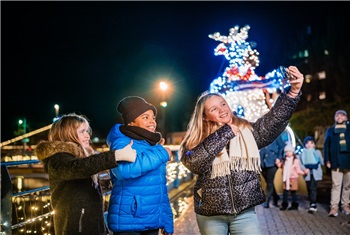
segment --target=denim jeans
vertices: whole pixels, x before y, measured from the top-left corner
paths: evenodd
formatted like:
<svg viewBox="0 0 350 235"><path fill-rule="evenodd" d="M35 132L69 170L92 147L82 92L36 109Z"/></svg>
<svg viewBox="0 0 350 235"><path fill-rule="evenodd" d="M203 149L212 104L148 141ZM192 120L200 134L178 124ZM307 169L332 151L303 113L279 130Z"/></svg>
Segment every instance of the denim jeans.
<svg viewBox="0 0 350 235"><path fill-rule="evenodd" d="M257 215L254 207L245 210L237 215L226 215L208 216L204 216L197 214L196 215L197 222L201 235L235 235L239 234L244 235L248 234L251 235L260 235L261 231Z"/></svg>

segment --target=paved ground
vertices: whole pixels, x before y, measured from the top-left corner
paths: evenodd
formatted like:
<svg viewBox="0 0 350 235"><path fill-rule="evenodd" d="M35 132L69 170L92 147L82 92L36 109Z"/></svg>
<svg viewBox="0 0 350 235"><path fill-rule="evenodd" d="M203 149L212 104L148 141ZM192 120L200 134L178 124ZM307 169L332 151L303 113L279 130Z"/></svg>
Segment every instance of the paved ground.
<svg viewBox="0 0 350 235"><path fill-rule="evenodd" d="M329 205L330 183L329 177L319 184L319 198L318 211L313 214L308 213L307 210L309 202L305 196L299 196L299 209L295 211L280 211L278 207L271 206L267 209L260 205L256 207L261 229L263 235L280 235L321 234L327 234L346 235L350 234L350 215L339 213L338 217L328 217ZM175 222L175 231L174 235L200 235L196 222L193 205L193 198L192 196L184 200L189 204L186 210ZM170 197L174 197L175 193L174 191L170 193ZM183 187L189 186L191 185L183 185ZM189 190L187 187L183 190Z"/></svg>

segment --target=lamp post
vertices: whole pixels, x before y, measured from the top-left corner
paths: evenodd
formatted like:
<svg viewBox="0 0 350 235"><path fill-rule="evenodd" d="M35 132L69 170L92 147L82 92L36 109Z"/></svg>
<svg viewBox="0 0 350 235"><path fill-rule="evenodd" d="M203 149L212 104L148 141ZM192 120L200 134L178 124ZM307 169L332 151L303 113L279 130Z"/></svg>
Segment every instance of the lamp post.
<svg viewBox="0 0 350 235"><path fill-rule="evenodd" d="M18 122L19 126L19 129L22 124L23 128L23 134L26 134L26 118L22 119L21 118Z"/></svg>
<svg viewBox="0 0 350 235"><path fill-rule="evenodd" d="M53 122L54 122L59 119L59 105L57 104L54 105L55 111L55 117L53 118Z"/></svg>
<svg viewBox="0 0 350 235"><path fill-rule="evenodd" d="M19 126L19 130L21 125L22 125L23 129L23 135L27 134L26 133L27 125L26 118L22 118L24 119L20 119L18 122ZM29 141L29 138L24 138L23 140L22 138L23 148L25 151L27 147L26 146Z"/></svg>
<svg viewBox="0 0 350 235"><path fill-rule="evenodd" d="M162 130L165 138L166 132L165 128L166 128L165 122L166 110L165 110L167 106L166 97L166 92L168 89L168 84L166 82L162 81L159 83L159 87L161 91L161 100L160 105L162 108Z"/></svg>

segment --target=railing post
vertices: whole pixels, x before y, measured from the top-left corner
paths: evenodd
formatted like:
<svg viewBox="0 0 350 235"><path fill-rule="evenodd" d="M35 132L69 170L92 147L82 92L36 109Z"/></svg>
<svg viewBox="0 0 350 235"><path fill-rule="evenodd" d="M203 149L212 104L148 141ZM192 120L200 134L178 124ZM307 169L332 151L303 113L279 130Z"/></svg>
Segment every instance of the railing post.
<svg viewBox="0 0 350 235"><path fill-rule="evenodd" d="M12 227L11 229L12 223L12 184L10 176L7 167L2 165L1 168L1 232L4 232L4 234L12 234Z"/></svg>

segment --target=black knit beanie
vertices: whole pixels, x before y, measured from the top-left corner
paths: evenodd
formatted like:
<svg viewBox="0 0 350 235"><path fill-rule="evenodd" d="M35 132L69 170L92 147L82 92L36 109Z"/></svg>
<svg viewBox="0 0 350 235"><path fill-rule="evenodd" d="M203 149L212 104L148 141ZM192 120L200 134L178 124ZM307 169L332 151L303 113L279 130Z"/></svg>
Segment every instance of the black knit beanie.
<svg viewBox="0 0 350 235"><path fill-rule="evenodd" d="M129 96L124 98L118 103L117 108L118 113L121 114L124 124L128 124L133 121L139 116L145 112L149 110L153 111L155 116L157 115L157 111L154 105L151 104L147 102L142 98L137 96Z"/></svg>

